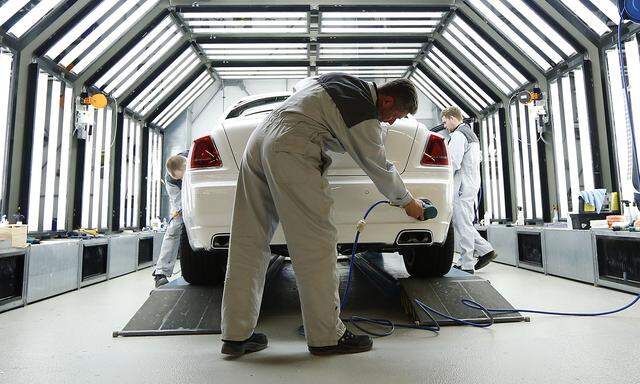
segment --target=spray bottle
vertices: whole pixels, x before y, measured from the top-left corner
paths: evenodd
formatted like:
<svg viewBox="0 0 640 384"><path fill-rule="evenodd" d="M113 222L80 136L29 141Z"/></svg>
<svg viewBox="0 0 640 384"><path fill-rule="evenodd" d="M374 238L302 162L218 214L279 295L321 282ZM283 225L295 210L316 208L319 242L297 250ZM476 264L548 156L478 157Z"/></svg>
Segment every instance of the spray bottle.
<svg viewBox="0 0 640 384"><path fill-rule="evenodd" d="M525 225L525 222L524 215L522 207L518 206L517 209L518 210L517 214L516 225L521 225L521 226Z"/></svg>
<svg viewBox="0 0 640 384"><path fill-rule="evenodd" d="M557 205L553 205L553 210L552 221L553 223L557 223L559 220L558 210Z"/></svg>

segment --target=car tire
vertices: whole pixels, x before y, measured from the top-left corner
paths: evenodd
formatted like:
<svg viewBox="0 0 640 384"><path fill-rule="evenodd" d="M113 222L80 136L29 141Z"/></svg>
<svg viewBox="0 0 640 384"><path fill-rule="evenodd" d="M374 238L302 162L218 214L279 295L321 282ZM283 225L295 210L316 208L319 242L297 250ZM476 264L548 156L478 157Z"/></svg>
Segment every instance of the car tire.
<svg viewBox="0 0 640 384"><path fill-rule="evenodd" d="M196 285L217 286L223 284L225 278L228 252L225 250L215 250L209 251L201 250L195 251L191 248L186 230L183 226L181 235L180 248L180 255L181 273L183 277L189 284Z"/></svg>
<svg viewBox="0 0 640 384"><path fill-rule="evenodd" d="M399 251L403 257L405 266L409 274L413 277L441 277L448 273L452 265L454 250L454 234L453 227L451 224L447 233L447 237L444 243L439 245L425 246L418 246Z"/></svg>

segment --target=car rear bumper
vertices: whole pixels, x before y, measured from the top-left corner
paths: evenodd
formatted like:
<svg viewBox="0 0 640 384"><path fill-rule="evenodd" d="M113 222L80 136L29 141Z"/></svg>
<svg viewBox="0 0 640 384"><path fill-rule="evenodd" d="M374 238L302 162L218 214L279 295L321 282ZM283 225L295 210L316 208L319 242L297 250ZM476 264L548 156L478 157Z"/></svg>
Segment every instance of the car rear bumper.
<svg viewBox="0 0 640 384"><path fill-rule="evenodd" d="M378 206L369 216L366 227L360 238L361 244L372 243L390 245L396 244L397 237L402 231L413 230L430 232L432 243L441 243L445 241L452 214L452 185L448 170L444 169L431 177L425 177L424 172L406 173L402 175L406 186L416 198L428 198L438 210L438 217L421 223L406 216L403 209L386 205ZM188 171L183 182L183 217L192 248L197 249L212 249L212 236L229 233L233 207L237 175L217 175L213 172L199 171ZM333 198L335 202L333 218L338 231L338 243L348 244L353 242L357 224L369 207L376 202L384 199L367 176L331 176L329 180ZM286 243L281 228L278 229L271 244L278 245Z"/></svg>

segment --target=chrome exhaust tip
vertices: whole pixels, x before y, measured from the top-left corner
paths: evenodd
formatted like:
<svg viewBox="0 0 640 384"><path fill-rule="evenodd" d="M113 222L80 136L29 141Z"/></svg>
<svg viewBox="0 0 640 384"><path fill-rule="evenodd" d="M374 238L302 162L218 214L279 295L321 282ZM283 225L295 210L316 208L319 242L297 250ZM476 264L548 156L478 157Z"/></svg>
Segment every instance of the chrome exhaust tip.
<svg viewBox="0 0 640 384"><path fill-rule="evenodd" d="M432 245L433 241L432 232L427 230L402 230L398 235L396 239L396 244L400 246L430 245Z"/></svg>
<svg viewBox="0 0 640 384"><path fill-rule="evenodd" d="M222 234L218 235L214 235L211 241L211 245L213 249L228 249L229 245L230 238L230 234Z"/></svg>

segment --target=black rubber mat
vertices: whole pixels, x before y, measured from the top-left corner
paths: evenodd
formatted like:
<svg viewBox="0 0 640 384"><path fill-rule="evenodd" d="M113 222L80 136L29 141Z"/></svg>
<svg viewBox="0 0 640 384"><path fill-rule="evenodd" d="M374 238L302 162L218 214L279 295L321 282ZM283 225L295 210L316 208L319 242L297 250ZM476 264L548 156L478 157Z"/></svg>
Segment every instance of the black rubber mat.
<svg viewBox="0 0 640 384"><path fill-rule="evenodd" d="M208 334L221 334L221 307L223 287L219 286L215 287L193 286L180 277L166 285L153 290L146 301L121 331L113 331L113 337L124 336L149 336L172 335ZM284 261L284 257L274 257L267 272L267 284L277 275L282 268Z"/></svg>
<svg viewBox="0 0 640 384"><path fill-rule="evenodd" d="M401 296L406 311L418 322L422 325L434 325L433 320L422 310L418 306L413 299L417 299L428 306L440 312L456 318L479 323L487 323L491 320L480 310L468 307L461 302L462 299L471 299L488 308L496 308L513 309L513 307L487 280L455 270L448 275L440 278L428 278L424 279L410 278L404 278L399 280L402 291ZM528 319L517 313L493 314L495 323L528 321ZM433 315L440 325L458 325L454 321L438 315Z"/></svg>

